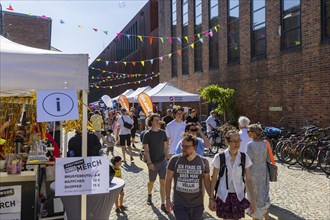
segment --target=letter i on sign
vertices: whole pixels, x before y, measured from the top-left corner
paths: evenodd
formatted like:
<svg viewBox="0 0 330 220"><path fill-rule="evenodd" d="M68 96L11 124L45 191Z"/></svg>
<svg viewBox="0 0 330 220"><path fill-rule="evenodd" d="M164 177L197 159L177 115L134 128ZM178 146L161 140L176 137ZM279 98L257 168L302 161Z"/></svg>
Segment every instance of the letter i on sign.
<svg viewBox="0 0 330 220"><path fill-rule="evenodd" d="M60 111L60 98L56 98L57 111Z"/></svg>

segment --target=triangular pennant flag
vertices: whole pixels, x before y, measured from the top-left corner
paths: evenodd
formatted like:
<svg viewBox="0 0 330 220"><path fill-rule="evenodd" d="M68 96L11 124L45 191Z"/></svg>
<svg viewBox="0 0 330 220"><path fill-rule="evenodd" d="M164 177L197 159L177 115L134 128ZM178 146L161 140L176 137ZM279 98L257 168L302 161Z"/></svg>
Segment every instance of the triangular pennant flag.
<svg viewBox="0 0 330 220"><path fill-rule="evenodd" d="M109 61L105 61L106 63L107 66L109 63Z"/></svg>
<svg viewBox="0 0 330 220"><path fill-rule="evenodd" d="M83 26L78 24L77 27L79 28L83 28Z"/></svg>
<svg viewBox="0 0 330 220"><path fill-rule="evenodd" d="M193 41L197 40L196 39L196 36L194 35L192 35Z"/></svg>
<svg viewBox="0 0 330 220"><path fill-rule="evenodd" d="M131 62L134 67L136 64L136 62L132 61L134 62Z"/></svg>
<svg viewBox="0 0 330 220"><path fill-rule="evenodd" d="M62 20L60 20L60 24L64 24L65 22Z"/></svg>
<svg viewBox="0 0 330 220"><path fill-rule="evenodd" d="M119 34L118 32L117 35L118 40L120 40L121 36L120 32Z"/></svg>
<svg viewBox="0 0 330 220"><path fill-rule="evenodd" d="M188 37L188 36L183 37L186 39L187 43L189 42Z"/></svg>
<svg viewBox="0 0 330 220"><path fill-rule="evenodd" d="M197 36L200 40L200 33L198 33Z"/></svg>
<svg viewBox="0 0 330 220"><path fill-rule="evenodd" d="M149 39L149 44L152 45L153 39L153 38L150 34Z"/></svg>
<svg viewBox="0 0 330 220"><path fill-rule="evenodd" d="M99 29L93 28L93 29L96 33L98 30Z"/></svg>
<svg viewBox="0 0 330 220"><path fill-rule="evenodd" d="M107 35L108 35L108 31L102 31Z"/></svg>
<svg viewBox="0 0 330 220"><path fill-rule="evenodd" d="M138 35L138 39L139 38L142 43L143 41L142 36L140 35Z"/></svg>
<svg viewBox="0 0 330 220"><path fill-rule="evenodd" d="M213 37L213 32L212 29L209 33L210 36Z"/></svg>
<svg viewBox="0 0 330 220"><path fill-rule="evenodd" d="M142 66L144 66L144 61L141 61Z"/></svg>
<svg viewBox="0 0 330 220"><path fill-rule="evenodd" d="M206 37L207 36L209 35L209 31L208 33L207 31L203 33Z"/></svg>
<svg viewBox="0 0 330 220"><path fill-rule="evenodd" d="M177 39L181 44L182 42L180 37L177 37Z"/></svg>
<svg viewBox="0 0 330 220"><path fill-rule="evenodd" d="M203 38L199 38L201 39L199 41L203 43Z"/></svg>
<svg viewBox="0 0 330 220"><path fill-rule="evenodd" d="M11 3L8 8L5 9L12 11L13 11L13 9L11 5Z"/></svg>
<svg viewBox="0 0 330 220"><path fill-rule="evenodd" d="M154 60L152 59L151 59L150 62L152 65Z"/></svg>
<svg viewBox="0 0 330 220"><path fill-rule="evenodd" d="M159 57L160 60L163 61L163 57Z"/></svg>
<svg viewBox="0 0 330 220"><path fill-rule="evenodd" d="M29 16L33 16L33 14L31 13L26 14Z"/></svg>
<svg viewBox="0 0 330 220"><path fill-rule="evenodd" d="M127 62L123 62L126 67Z"/></svg>
<svg viewBox="0 0 330 220"><path fill-rule="evenodd" d="M180 55L182 55L182 50L178 50L177 53Z"/></svg>
<svg viewBox="0 0 330 220"><path fill-rule="evenodd" d="M217 33L218 31L217 26L214 26L214 29Z"/></svg>
<svg viewBox="0 0 330 220"><path fill-rule="evenodd" d="M126 34L126 35L128 39L129 41L130 39L131 34L130 36L130 34Z"/></svg>
<svg viewBox="0 0 330 220"><path fill-rule="evenodd" d="M98 62L102 60L99 58L95 60Z"/></svg>
<svg viewBox="0 0 330 220"><path fill-rule="evenodd" d="M168 58L170 59L172 55L173 54L168 54Z"/></svg>
<svg viewBox="0 0 330 220"><path fill-rule="evenodd" d="M43 15L40 17L43 19L47 19L47 16Z"/></svg>
<svg viewBox="0 0 330 220"><path fill-rule="evenodd" d="M172 45L173 40L172 42L172 37L169 37L169 41Z"/></svg>
<svg viewBox="0 0 330 220"><path fill-rule="evenodd" d="M190 45L193 50L194 48L194 43Z"/></svg>
<svg viewBox="0 0 330 220"><path fill-rule="evenodd" d="M160 39L162 42L163 44L164 42L164 40L161 36Z"/></svg>

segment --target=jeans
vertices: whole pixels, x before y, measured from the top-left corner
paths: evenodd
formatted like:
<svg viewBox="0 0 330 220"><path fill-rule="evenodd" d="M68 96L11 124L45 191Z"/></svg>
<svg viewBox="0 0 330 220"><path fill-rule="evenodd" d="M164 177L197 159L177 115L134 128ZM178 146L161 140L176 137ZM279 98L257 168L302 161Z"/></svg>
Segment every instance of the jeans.
<svg viewBox="0 0 330 220"><path fill-rule="evenodd" d="M186 207L179 205L174 204L173 209L174 214L177 220L202 220L203 213L204 209L204 206L202 205L194 207Z"/></svg>

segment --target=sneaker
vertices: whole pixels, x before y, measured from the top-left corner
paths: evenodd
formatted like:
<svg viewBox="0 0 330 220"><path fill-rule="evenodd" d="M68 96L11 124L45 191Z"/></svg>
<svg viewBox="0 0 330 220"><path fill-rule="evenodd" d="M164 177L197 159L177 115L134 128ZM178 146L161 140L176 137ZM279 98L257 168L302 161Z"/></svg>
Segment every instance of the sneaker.
<svg viewBox="0 0 330 220"><path fill-rule="evenodd" d="M169 213L166 209L165 204L161 204L161 209L164 213L169 214Z"/></svg>
<svg viewBox="0 0 330 220"><path fill-rule="evenodd" d="M124 211L127 210L127 206L121 205L123 206L119 206L119 208L122 210L120 211Z"/></svg>
<svg viewBox="0 0 330 220"><path fill-rule="evenodd" d="M147 204L149 205L153 205L152 200L152 195L148 195Z"/></svg>
<svg viewBox="0 0 330 220"><path fill-rule="evenodd" d="M134 161L134 159L131 155L130 160L133 161Z"/></svg>
<svg viewBox="0 0 330 220"><path fill-rule="evenodd" d="M116 208L115 211L118 215L121 211L119 208Z"/></svg>

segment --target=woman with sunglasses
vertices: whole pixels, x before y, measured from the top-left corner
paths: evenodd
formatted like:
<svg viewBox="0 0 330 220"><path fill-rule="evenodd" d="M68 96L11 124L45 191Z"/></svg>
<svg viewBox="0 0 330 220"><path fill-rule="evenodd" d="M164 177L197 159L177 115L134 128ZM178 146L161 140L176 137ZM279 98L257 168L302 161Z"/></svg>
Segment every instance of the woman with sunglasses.
<svg viewBox="0 0 330 220"><path fill-rule="evenodd" d="M223 161L219 158L224 154L219 153L215 156L212 162L213 172L211 183L211 191L214 192L218 178L221 178L217 188L215 197L210 197L210 210L215 211L219 218L228 219L237 219L244 218L246 209L250 207L251 214L256 210L256 202L252 193L250 203L245 197L245 186L251 192L253 192L253 188L250 173L250 167L252 163L248 155L246 155L239 151L241 141L239 133L236 129L234 130L229 130L225 135L226 143L228 147L224 152L225 161ZM220 168L224 168L224 172L222 176L219 176L219 172ZM245 155L245 164L242 166L242 154ZM241 169L245 169L245 174L242 178L243 173Z"/></svg>
<svg viewBox="0 0 330 220"><path fill-rule="evenodd" d="M248 136L254 140L247 144L247 153L251 160L253 164L251 167L251 177L254 188L254 193L256 197L257 207L256 212L250 216L256 219L269 219L268 212L268 208L270 207L269 188L269 175L266 162L269 158L266 144L261 136L263 131L260 125L256 124L251 124L253 125L248 126Z"/></svg>
<svg viewBox="0 0 330 220"><path fill-rule="evenodd" d="M197 124L192 122L190 122L186 125L185 129L185 133L192 134L190 135L196 136L198 141L198 145L196 151L197 154L203 156L205 148L209 149L211 145L209 140L203 132L200 125ZM180 154L182 151L182 139L178 144L175 150L175 154ZM201 137L197 137L197 136L197 132L200 136Z"/></svg>

